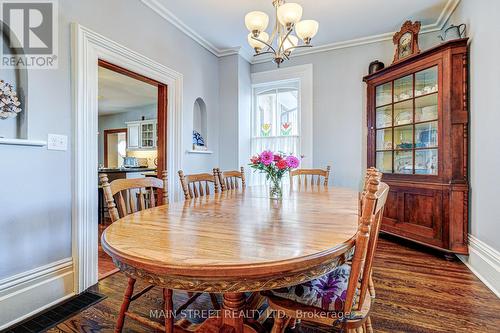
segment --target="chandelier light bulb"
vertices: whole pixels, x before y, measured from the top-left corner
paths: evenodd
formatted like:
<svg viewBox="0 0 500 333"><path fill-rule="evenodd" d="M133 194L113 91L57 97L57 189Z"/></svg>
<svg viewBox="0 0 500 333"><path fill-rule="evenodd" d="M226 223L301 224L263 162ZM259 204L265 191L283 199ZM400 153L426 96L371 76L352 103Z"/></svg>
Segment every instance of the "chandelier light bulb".
<svg viewBox="0 0 500 333"><path fill-rule="evenodd" d="M283 46L282 49L284 52L292 53L290 52L294 49L288 50L288 49L292 47L294 47L298 45L298 39L297 37L293 35L289 35L284 41L282 41Z"/></svg>
<svg viewBox="0 0 500 333"><path fill-rule="evenodd" d="M263 12L257 11L253 11L248 13L245 17L245 24L248 30L254 34L254 36L263 31L267 28L269 22L269 18L267 14Z"/></svg>
<svg viewBox="0 0 500 333"><path fill-rule="evenodd" d="M299 22L295 25L295 29L297 36L301 38L306 44L309 44L311 39L312 38L317 34L319 26L318 22L314 20L304 20Z"/></svg>
<svg viewBox="0 0 500 333"><path fill-rule="evenodd" d="M258 40L255 39L251 37L253 37L253 33L249 33L247 38L248 42L250 45L257 53L261 51L266 45ZM268 42L269 38L269 36L266 32L262 32L255 38L257 38L263 41Z"/></svg>
<svg viewBox="0 0 500 333"><path fill-rule="evenodd" d="M295 3L286 3L278 7L277 12L278 19L280 23L290 29L292 25L300 21L302 14L302 8L299 4Z"/></svg>

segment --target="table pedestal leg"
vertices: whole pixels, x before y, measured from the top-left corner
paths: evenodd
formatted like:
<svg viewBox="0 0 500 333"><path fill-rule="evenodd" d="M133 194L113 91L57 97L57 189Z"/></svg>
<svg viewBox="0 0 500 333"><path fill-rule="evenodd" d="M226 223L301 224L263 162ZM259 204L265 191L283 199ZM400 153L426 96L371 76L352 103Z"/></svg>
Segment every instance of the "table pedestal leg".
<svg viewBox="0 0 500 333"><path fill-rule="evenodd" d="M244 310L246 302L244 293L225 293L223 296L222 322L222 326L219 332L226 332L243 333L244 327Z"/></svg>

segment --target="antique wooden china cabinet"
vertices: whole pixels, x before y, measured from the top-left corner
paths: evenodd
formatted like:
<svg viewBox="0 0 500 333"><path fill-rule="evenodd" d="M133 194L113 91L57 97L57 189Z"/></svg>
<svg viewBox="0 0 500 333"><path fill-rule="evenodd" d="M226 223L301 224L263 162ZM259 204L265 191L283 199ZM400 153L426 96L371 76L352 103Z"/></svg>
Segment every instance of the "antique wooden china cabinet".
<svg viewBox="0 0 500 333"><path fill-rule="evenodd" d="M444 251L449 257L452 253L467 254L468 214L468 159L467 38L447 42L426 51L401 60L386 68L364 77L367 84L368 166L375 166L384 172L383 180L391 186L382 226L382 231L421 243Z"/></svg>

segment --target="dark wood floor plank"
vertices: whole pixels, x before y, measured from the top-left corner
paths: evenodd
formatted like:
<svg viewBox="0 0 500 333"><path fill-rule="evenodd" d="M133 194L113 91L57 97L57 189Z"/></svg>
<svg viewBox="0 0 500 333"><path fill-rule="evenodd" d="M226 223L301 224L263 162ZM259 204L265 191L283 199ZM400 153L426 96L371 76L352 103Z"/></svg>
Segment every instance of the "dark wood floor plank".
<svg viewBox="0 0 500 333"><path fill-rule="evenodd" d="M377 296L372 313L372 321L375 332L429 333L460 332L468 333L497 332L500 325L500 300L476 277L459 261L447 261L439 253L392 238L381 238L377 251L374 269L374 280ZM100 281L95 290L109 297L103 301L89 308L51 330L50 332L68 333L73 332L112 332L115 324L118 311L126 285L126 279L120 272ZM130 310L148 316L151 311L162 309L161 289L156 288L132 304ZM126 318L124 332L152 332L154 331ZM320 328L302 323L293 332L312 333L329 332L328 328ZM211 308L209 297L203 296L192 307L196 309ZM179 303L188 298L184 292L175 292L174 302ZM137 291L146 285L138 280Z"/></svg>

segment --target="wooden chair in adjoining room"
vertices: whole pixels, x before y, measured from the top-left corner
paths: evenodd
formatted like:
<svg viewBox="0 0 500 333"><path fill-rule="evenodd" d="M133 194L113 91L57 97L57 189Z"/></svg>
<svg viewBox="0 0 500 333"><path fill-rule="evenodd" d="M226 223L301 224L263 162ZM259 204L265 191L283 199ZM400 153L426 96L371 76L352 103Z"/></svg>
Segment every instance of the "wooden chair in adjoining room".
<svg viewBox="0 0 500 333"><path fill-rule="evenodd" d="M162 179L152 177L128 179L118 179L109 183L107 174L100 174L100 180L111 221L113 222L125 216L138 211L162 205L168 204L168 188L167 171L164 171ZM158 189L162 191L162 197L158 198L157 193Z"/></svg>
<svg viewBox="0 0 500 333"><path fill-rule="evenodd" d="M243 189L246 187L246 182L245 178L244 167L240 167L240 171L222 171L218 168L214 168L214 172L217 176L222 191L238 189L240 188Z"/></svg>
<svg viewBox="0 0 500 333"><path fill-rule="evenodd" d="M290 176L290 184L294 185L293 184L295 178L299 186L302 185L317 185L317 186L321 185L328 186L329 178L331 167L327 165L326 169L301 169L291 170L289 174Z"/></svg>
<svg viewBox="0 0 500 333"><path fill-rule="evenodd" d="M271 310L281 314L276 316L272 332L277 333L284 332L291 321L299 319L321 325L332 326L351 332L373 332L369 315L375 295L371 279L373 260L377 243L380 225L389 189L388 185L381 182L381 173L375 169L371 169L367 182L366 193L363 198L363 208L354 245L354 254L351 262L346 262L340 258L338 265L333 271L319 278L299 285L266 292ZM335 288L335 294L331 293Z"/></svg>
<svg viewBox="0 0 500 333"><path fill-rule="evenodd" d="M208 173L204 173L185 175L183 171L181 170L178 171L180 181L185 198L186 199L192 199L212 194L210 188L213 188L213 193L219 193L219 188L218 177L214 168L214 172L212 174Z"/></svg>

